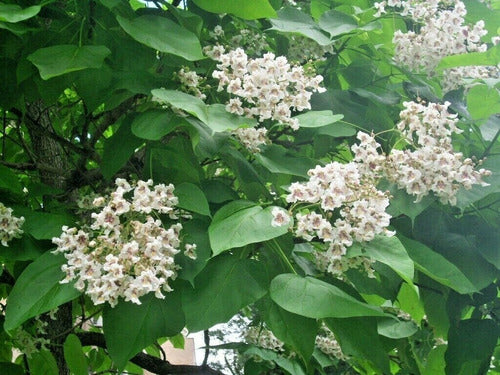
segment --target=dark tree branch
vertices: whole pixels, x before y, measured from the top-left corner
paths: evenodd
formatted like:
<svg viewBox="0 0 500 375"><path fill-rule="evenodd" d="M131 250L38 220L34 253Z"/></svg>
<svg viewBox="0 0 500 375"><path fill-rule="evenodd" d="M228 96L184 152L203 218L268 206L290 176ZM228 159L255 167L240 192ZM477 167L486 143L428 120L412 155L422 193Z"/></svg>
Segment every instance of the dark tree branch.
<svg viewBox="0 0 500 375"><path fill-rule="evenodd" d="M197 366L191 365L175 365L156 357L143 353L139 353L129 360L144 369L149 371L158 375L181 375L185 374L200 375L223 375L222 373L209 367L206 365ZM77 334L83 346L97 346L102 348L106 348L106 342L103 334L95 332L83 332Z"/></svg>
<svg viewBox="0 0 500 375"><path fill-rule="evenodd" d="M209 330L204 330L204 340L205 348L204 359L202 363L203 365L207 365L210 349L210 339Z"/></svg>
<svg viewBox="0 0 500 375"><path fill-rule="evenodd" d="M143 95L135 95L135 96L126 100L117 107L109 111L104 112L95 117L94 120L100 120L99 124L91 139L89 143L90 147L93 148L97 142L102 136L108 127L114 124L123 114L127 112L132 108L135 103L137 99L143 97Z"/></svg>

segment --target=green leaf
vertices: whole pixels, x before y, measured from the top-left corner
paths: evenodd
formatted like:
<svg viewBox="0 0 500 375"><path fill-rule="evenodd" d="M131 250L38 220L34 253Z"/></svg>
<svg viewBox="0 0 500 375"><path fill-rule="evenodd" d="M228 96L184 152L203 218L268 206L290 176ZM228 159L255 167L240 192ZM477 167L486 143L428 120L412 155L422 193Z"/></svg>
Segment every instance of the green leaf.
<svg viewBox="0 0 500 375"><path fill-rule="evenodd" d="M369 305L360 301L333 285L311 277L304 278L298 275L292 274L282 274L272 279L270 290L270 294L273 301L286 310L293 313L307 317L317 319L332 317L338 318L342 318L362 316L386 316L379 307Z"/></svg>
<svg viewBox="0 0 500 375"><path fill-rule="evenodd" d="M41 6L37 5L31 6L23 9L19 5L13 4L6 4L0 3L0 20L5 22L14 23L20 22L26 20L35 16L40 12Z"/></svg>
<svg viewBox="0 0 500 375"><path fill-rule="evenodd" d="M24 375L25 373L24 368L20 365L8 362L0 362L0 373L8 375Z"/></svg>
<svg viewBox="0 0 500 375"><path fill-rule="evenodd" d="M422 302L415 286L406 283L402 283L401 287L397 296L397 300L400 308L404 311L410 314L413 320L417 322L420 322L425 314L425 311Z"/></svg>
<svg viewBox="0 0 500 375"><path fill-rule="evenodd" d="M14 211L20 213L25 217L25 222L23 226L23 230L31 235L38 240L50 240L54 237L58 237L62 232L62 226L66 225L69 226L73 225L75 219L73 216L66 214L59 214L26 210L19 208Z"/></svg>
<svg viewBox="0 0 500 375"><path fill-rule="evenodd" d="M88 375L88 364L87 359L85 355L80 341L76 335L70 333L66 339L63 346L64 352L64 357L70 371L75 375Z"/></svg>
<svg viewBox="0 0 500 375"><path fill-rule="evenodd" d="M332 137L349 137L355 135L357 131L355 127L348 123L341 121L337 123L333 124L324 126L317 129L316 135L320 136L325 135Z"/></svg>
<svg viewBox="0 0 500 375"><path fill-rule="evenodd" d="M398 237L405 248L409 256L414 262L415 268L438 282L451 288L462 294L477 292L477 289L459 269L440 254L432 250L420 242L398 235Z"/></svg>
<svg viewBox="0 0 500 375"><path fill-rule="evenodd" d="M389 367L389 361L388 356L384 349L384 346L377 332L377 323L374 318L358 317L357 318L337 319L328 319L324 321L333 332L341 347L344 354L355 358L361 362L368 361L373 364L378 371L368 371L365 373L391 374Z"/></svg>
<svg viewBox="0 0 500 375"><path fill-rule="evenodd" d="M365 255L389 266L409 284L412 284L414 273L414 264L401 242L396 236L388 237L380 234L371 241L362 243L361 244L357 243L353 244L353 248L360 247L364 250Z"/></svg>
<svg viewBox="0 0 500 375"><path fill-rule="evenodd" d="M230 13L241 18L250 20L262 18L276 17L276 12L270 4L268 0L254 0L250 1L244 0L194 0L194 3L201 8L209 12L216 13Z"/></svg>
<svg viewBox="0 0 500 375"><path fill-rule="evenodd" d="M330 38L325 34L323 32L310 16L295 8L287 7L289 8L284 8L278 11L278 18L274 19L270 19L272 26L271 30L275 30L286 33L291 33L300 34L315 41L322 46L330 44L331 42Z"/></svg>
<svg viewBox="0 0 500 375"><path fill-rule="evenodd" d="M292 118L299 120L300 128L314 128L321 127L332 124L344 118L343 114L336 114L334 115L332 111L328 110L322 111L309 111L303 114L297 115Z"/></svg>
<svg viewBox="0 0 500 375"><path fill-rule="evenodd" d="M495 88L491 88L486 85L476 85L469 89L467 96L467 107L472 118L476 120L479 119L485 119L496 113L500 113L500 92Z"/></svg>
<svg viewBox="0 0 500 375"><path fill-rule="evenodd" d="M164 110L149 110L139 114L132 120L131 129L133 134L140 138L150 140L159 140L172 131L180 124L176 121L172 121L172 115Z"/></svg>
<svg viewBox="0 0 500 375"><path fill-rule="evenodd" d="M133 38L139 42L160 52L168 53L182 57L190 61L200 60L204 58L199 41L195 34L165 17L149 15L145 15L129 20L117 15L117 20L121 27Z"/></svg>
<svg viewBox="0 0 500 375"><path fill-rule="evenodd" d="M215 216L209 228L209 233L210 241L214 254L217 255L224 251L234 248L242 247L248 244L266 241L284 234L288 232L288 225L273 227L271 224L273 217L271 213L273 207L271 206L264 209L259 206L253 206L238 211L221 219L221 215ZM240 204L234 202L227 205Z"/></svg>
<svg viewBox="0 0 500 375"><path fill-rule="evenodd" d="M174 336L182 330L185 324L184 314L181 307L181 293L175 290L165 294L165 299L160 299L150 293L140 298L142 304L138 305L130 302L121 301L113 308L106 306L103 312L103 329L109 354L119 369L123 369L129 359L160 337L169 336Z"/></svg>
<svg viewBox="0 0 500 375"><path fill-rule="evenodd" d="M467 319L459 322L457 327L451 327L448 338L448 349L445 354L446 366L446 375L453 375L484 374L488 371L491 358L500 333L498 326L493 319Z"/></svg>
<svg viewBox="0 0 500 375"><path fill-rule="evenodd" d="M173 90L169 90L162 88L160 89L155 89L151 91L152 95L162 101L164 101L196 117L206 124L209 122L208 117L208 112L207 105L200 99L196 97L179 91Z"/></svg>
<svg viewBox="0 0 500 375"><path fill-rule="evenodd" d="M207 216L210 216L210 211L209 207L208 202L202 190L197 186L193 184L189 183L183 183L176 186L174 193L179 199L178 207L194 212Z"/></svg>
<svg viewBox="0 0 500 375"><path fill-rule="evenodd" d="M102 172L104 177L109 180L113 177L115 173L119 171L127 162L133 154L135 150L141 146L144 141L136 137L132 132L131 127L134 117L132 116L128 116L123 119L119 128L110 138L106 139L104 143L103 160L101 166Z"/></svg>
<svg viewBox="0 0 500 375"><path fill-rule="evenodd" d="M50 252L46 252L32 263L26 267L17 280L8 298L5 319L4 330L10 331L16 328L30 318L51 310L64 303L72 300L82 294L71 285L73 284L60 284L59 281L63 279L64 275L60 268L66 261L65 257L61 254L55 255Z"/></svg>
<svg viewBox="0 0 500 375"><path fill-rule="evenodd" d="M30 372L30 375L55 375L59 374L59 372L56 361L51 353L47 350L42 350L37 352L32 353L27 359Z"/></svg>
<svg viewBox="0 0 500 375"><path fill-rule="evenodd" d="M391 216L396 217L402 214L408 216L414 223L415 218L434 202L436 198L431 195L424 196L420 202L415 202L416 198L402 189L399 189L396 184L385 184L380 186L380 190L388 190L391 194L390 204L387 211Z"/></svg>
<svg viewBox="0 0 500 375"><path fill-rule="evenodd" d="M348 33L358 28L358 24L356 20L353 16L335 10L331 10L322 14L319 20L319 25L321 28L329 33L331 37L334 37L343 34Z"/></svg>
<svg viewBox="0 0 500 375"><path fill-rule="evenodd" d="M378 321L377 330L380 335L394 339L397 339L409 337L416 333L418 329L417 325L412 321L401 321L390 318L386 319L382 319Z"/></svg>
<svg viewBox="0 0 500 375"><path fill-rule="evenodd" d="M264 308L263 315L264 320L277 338L289 345L302 357L304 363L308 363L312 355L315 345L315 341L318 329L317 322L313 319L308 318L288 312L280 307L274 302L267 300Z"/></svg>
<svg viewBox="0 0 500 375"><path fill-rule="evenodd" d="M257 121L252 118L248 118L236 115L226 111L224 104L212 104L207 107L207 116L208 114L206 125L212 130L212 134L217 132L221 132L229 130L233 130L240 127L254 127L257 125Z"/></svg>
<svg viewBox="0 0 500 375"><path fill-rule="evenodd" d="M439 71L456 67L467 66L495 66L500 63L500 45L497 45L484 52L472 52L463 54L447 56L441 59L439 64L436 69Z"/></svg>
<svg viewBox="0 0 500 375"><path fill-rule="evenodd" d="M0 189L6 189L11 191L17 194L22 194L22 187L15 173L13 173L9 168L0 165Z"/></svg>
<svg viewBox="0 0 500 375"><path fill-rule="evenodd" d="M445 361L444 356L447 349L447 345L438 345L431 350L427 358L427 362L424 369L422 369L421 374L424 375L431 375L442 374L446 364Z"/></svg>
<svg viewBox="0 0 500 375"><path fill-rule="evenodd" d="M209 328L215 324L227 321L241 309L249 304L254 302L264 296L267 292L265 272L256 261L249 259L240 259L236 256L225 254L211 259L207 265L195 279L195 289L187 289L183 295L183 305L186 316L187 326L190 331L194 332Z"/></svg>
<svg viewBox="0 0 500 375"><path fill-rule="evenodd" d="M318 163L312 159L304 157L297 157L295 153L290 152L282 146L276 145L270 145L263 148L262 152L256 154L255 157L258 162L272 173L280 173L303 177L307 177L307 171L315 167Z"/></svg>
<svg viewBox="0 0 500 375"><path fill-rule="evenodd" d="M107 47L90 45L81 46L73 45L57 45L39 49L26 58L38 68L41 78L45 80L71 72L91 68L101 68L105 58L112 53Z"/></svg>
<svg viewBox="0 0 500 375"><path fill-rule="evenodd" d="M182 253L177 256L175 260L177 264L181 267L179 274L179 279L188 280L194 287L194 280L200 271L205 267L207 262L210 258L212 253L208 236L208 220L204 221L197 219L193 219L183 224L182 234L183 238L183 243L192 244L197 244L196 253L197 257L194 260L187 257Z"/></svg>

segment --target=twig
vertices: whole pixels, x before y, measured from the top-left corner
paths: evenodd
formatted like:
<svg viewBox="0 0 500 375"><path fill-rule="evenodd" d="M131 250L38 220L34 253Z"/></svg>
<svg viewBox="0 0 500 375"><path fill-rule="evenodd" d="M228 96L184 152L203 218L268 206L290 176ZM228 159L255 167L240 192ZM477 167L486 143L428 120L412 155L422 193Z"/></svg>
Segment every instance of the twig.
<svg viewBox="0 0 500 375"><path fill-rule="evenodd" d="M207 329L208 330L204 330L204 339L205 349L204 358L202 364L202 366L206 366L208 361L209 354L210 348L210 341L209 330Z"/></svg>

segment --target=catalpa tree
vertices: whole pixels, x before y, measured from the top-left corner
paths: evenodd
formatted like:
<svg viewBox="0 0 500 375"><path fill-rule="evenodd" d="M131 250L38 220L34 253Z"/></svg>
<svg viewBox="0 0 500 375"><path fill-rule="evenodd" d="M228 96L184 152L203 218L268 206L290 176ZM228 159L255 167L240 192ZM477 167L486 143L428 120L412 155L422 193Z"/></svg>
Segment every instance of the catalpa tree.
<svg viewBox="0 0 500 375"><path fill-rule="evenodd" d="M141 2L137 0L5 1L0 4L0 74L2 78L0 148L1 374L142 374L144 369L157 374L324 374L375 374L464 375L498 373L500 233L500 114L498 25L500 2L469 0L353 0L202 0ZM208 362L209 328L243 315L242 340L218 347L238 351L238 364L215 365ZM185 332L205 331L207 356L201 365L173 365L158 347L167 340L182 347Z"/></svg>

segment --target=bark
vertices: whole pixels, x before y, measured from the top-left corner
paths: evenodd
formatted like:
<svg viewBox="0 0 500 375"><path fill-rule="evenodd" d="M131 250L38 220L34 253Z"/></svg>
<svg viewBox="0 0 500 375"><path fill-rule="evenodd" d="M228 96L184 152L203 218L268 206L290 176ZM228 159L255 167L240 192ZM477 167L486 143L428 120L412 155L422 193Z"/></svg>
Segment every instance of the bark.
<svg viewBox="0 0 500 375"><path fill-rule="evenodd" d="M49 169L38 168L41 181L47 185L59 189L64 189L66 186L66 181L68 161L68 157L65 151L61 145L55 138L49 111L41 101L26 104L25 123L31 139L34 160L36 165L47 165L53 168ZM72 308L71 301L59 307L54 321L47 316L43 318L48 322L47 331L47 336L50 340L51 344L50 348L58 367L60 375L69 375L69 370L64 358L63 344L67 336L71 331L72 327Z"/></svg>

